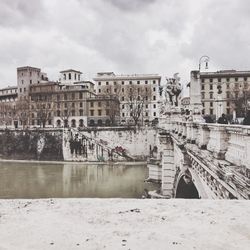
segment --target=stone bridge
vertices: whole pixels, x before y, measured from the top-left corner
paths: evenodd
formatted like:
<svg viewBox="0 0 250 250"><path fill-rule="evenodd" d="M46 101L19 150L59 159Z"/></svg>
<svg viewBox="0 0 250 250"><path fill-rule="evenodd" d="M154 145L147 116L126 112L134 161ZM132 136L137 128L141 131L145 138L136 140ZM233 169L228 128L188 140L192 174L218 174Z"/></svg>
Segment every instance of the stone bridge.
<svg viewBox="0 0 250 250"><path fill-rule="evenodd" d="M176 118L171 116L165 124L160 124L158 134L158 151L156 156L150 159L148 163L150 179L161 181L161 191L160 195L167 198L198 198L221 199L250 199L250 126L233 125L211 124L195 122L182 121L183 117Z"/></svg>

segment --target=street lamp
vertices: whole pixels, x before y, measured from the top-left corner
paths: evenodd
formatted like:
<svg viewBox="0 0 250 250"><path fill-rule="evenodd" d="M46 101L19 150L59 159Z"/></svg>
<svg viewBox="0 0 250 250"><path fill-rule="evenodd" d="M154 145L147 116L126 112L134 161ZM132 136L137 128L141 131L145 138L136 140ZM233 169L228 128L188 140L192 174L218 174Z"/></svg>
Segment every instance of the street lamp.
<svg viewBox="0 0 250 250"><path fill-rule="evenodd" d="M204 55L199 59L199 71L200 73L201 65L204 61L205 63L205 69L208 69L208 63L210 59L208 56Z"/></svg>

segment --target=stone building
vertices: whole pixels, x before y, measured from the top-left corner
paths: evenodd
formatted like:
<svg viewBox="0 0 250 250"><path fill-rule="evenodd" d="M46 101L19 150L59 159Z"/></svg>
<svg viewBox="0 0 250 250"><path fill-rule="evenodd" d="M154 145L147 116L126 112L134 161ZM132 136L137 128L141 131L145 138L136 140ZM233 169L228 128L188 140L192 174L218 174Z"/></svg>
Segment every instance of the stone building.
<svg viewBox="0 0 250 250"><path fill-rule="evenodd" d="M239 117L244 116L244 109L246 109L246 104L250 99L250 71L223 70L215 72L200 72L200 87L202 103L202 115L209 115L214 116L217 120L223 113L230 116ZM243 103L237 103L241 101Z"/></svg>
<svg viewBox="0 0 250 250"><path fill-rule="evenodd" d="M16 109L16 103L18 95L17 92L17 87L11 87L10 86L0 90L0 126L8 126L12 125L14 119L13 119L16 115L15 111Z"/></svg>
<svg viewBox="0 0 250 250"><path fill-rule="evenodd" d="M120 103L118 97L114 95L96 95L87 99L88 107L88 125L91 126L106 126L115 125L119 124L120 118Z"/></svg>
<svg viewBox="0 0 250 250"><path fill-rule="evenodd" d="M0 126L31 127L60 127L64 126L79 127L88 126L88 120L93 125L115 125L119 119L119 103L118 99L112 96L98 96L94 91L94 83L82 80L81 72L72 69L61 71L60 81L55 82L49 81L47 75L41 72L41 69L27 66L17 68L17 87L9 87L0 90ZM93 110L91 105L97 109ZM89 115L91 119L87 119ZM98 106L101 102L101 107Z"/></svg>
<svg viewBox="0 0 250 250"><path fill-rule="evenodd" d="M143 124L146 122L153 121L154 119L159 117L159 109L158 105L159 97L159 89L161 81L161 76L154 74L147 74L121 75L117 75L112 72L100 72L102 73L97 73L96 77L93 79L95 83L95 90L97 94L107 95L111 94L117 96L120 102L120 114L121 124L133 123L139 123Z"/></svg>

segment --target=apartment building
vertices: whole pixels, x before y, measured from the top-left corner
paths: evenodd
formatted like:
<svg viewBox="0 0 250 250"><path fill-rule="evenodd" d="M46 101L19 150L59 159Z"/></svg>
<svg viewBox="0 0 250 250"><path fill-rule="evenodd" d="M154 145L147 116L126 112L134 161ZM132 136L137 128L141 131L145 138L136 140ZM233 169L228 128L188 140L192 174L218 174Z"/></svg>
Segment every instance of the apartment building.
<svg viewBox="0 0 250 250"><path fill-rule="evenodd" d="M143 124L149 121L153 121L154 119L159 117L159 110L158 105L159 97L159 89L161 81L161 76L154 74L147 74L121 75L117 75L113 72L102 72L98 73L94 79L95 84L95 90L97 95L113 95L118 97L120 104L120 115L121 123L132 123L130 124L138 123Z"/></svg>
<svg viewBox="0 0 250 250"><path fill-rule="evenodd" d="M221 115L222 113L233 116L237 116L239 117L245 115L241 112L246 108L247 101L250 101L250 71L223 70L215 72L201 72L200 75L201 92L202 106L202 115L210 115L216 117L217 120ZM241 100L246 103L242 105L236 102Z"/></svg>

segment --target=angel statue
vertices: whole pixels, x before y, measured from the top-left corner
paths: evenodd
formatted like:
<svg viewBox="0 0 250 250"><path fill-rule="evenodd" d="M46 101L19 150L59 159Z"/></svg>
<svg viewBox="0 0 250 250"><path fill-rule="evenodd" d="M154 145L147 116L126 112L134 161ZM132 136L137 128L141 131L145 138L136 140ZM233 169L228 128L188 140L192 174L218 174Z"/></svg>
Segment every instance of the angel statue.
<svg viewBox="0 0 250 250"><path fill-rule="evenodd" d="M166 78L167 82L166 87L166 94L168 94L168 101L174 106L178 106L178 98L182 90L181 84L180 81L180 77L178 77L178 74L180 73L175 73L173 77L174 78ZM166 97L167 99L167 96Z"/></svg>

